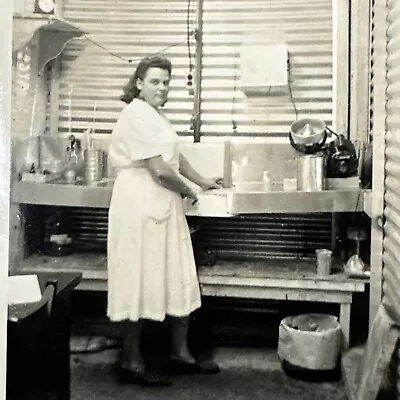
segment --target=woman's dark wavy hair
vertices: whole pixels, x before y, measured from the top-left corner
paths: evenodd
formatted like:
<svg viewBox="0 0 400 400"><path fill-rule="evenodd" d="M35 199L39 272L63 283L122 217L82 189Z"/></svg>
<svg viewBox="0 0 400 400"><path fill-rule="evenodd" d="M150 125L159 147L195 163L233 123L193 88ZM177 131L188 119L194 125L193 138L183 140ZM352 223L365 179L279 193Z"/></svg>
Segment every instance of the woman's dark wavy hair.
<svg viewBox="0 0 400 400"><path fill-rule="evenodd" d="M164 57L160 56L151 56L145 58L141 60L132 76L124 87L123 89L123 93L120 97L120 100L126 103L131 103L133 99L139 97L140 92L137 86L137 79L144 79L149 68L159 68L167 71L171 77L172 69L172 65L170 61Z"/></svg>

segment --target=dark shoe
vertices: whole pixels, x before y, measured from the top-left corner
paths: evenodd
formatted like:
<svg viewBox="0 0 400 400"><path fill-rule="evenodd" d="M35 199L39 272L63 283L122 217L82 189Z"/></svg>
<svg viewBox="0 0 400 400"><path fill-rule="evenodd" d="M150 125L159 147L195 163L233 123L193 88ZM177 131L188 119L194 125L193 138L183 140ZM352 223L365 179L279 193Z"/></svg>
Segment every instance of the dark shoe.
<svg viewBox="0 0 400 400"><path fill-rule="evenodd" d="M170 358L168 362L166 367L167 373L172 374L214 374L220 372L220 370L218 366L215 362L211 361L205 361L192 363L180 359Z"/></svg>
<svg viewBox="0 0 400 400"><path fill-rule="evenodd" d="M168 379L155 372L145 371L144 372L136 371L131 370L123 368L119 368L118 374L119 376L119 382L127 384L134 384L142 386L169 386L173 383Z"/></svg>
<svg viewBox="0 0 400 400"><path fill-rule="evenodd" d="M166 367L167 371L167 373L172 374L190 374L197 373L198 368L197 363L193 362L188 362L184 360L175 358L170 358L167 363Z"/></svg>
<svg viewBox="0 0 400 400"><path fill-rule="evenodd" d="M216 362L212 360L208 360L200 361L199 360L195 363L197 364L200 371L199 373L206 374L216 374L220 372L220 368Z"/></svg>

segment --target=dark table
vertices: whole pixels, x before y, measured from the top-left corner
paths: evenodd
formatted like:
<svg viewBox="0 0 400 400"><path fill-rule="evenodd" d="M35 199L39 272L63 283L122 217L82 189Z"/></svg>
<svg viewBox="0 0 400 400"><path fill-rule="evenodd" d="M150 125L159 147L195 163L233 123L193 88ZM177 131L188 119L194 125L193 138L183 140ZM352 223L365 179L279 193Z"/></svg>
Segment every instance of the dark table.
<svg viewBox="0 0 400 400"><path fill-rule="evenodd" d="M37 326L42 320L39 316L32 316L33 304L22 304L9 306L8 313L7 336L7 400L70 400L70 348L71 326L69 300L71 292L82 281L82 274L78 273L51 272L47 273L32 271L28 273L37 274L43 295L48 282L56 282L56 290L52 307L52 316L49 322L50 330L42 331Z"/></svg>

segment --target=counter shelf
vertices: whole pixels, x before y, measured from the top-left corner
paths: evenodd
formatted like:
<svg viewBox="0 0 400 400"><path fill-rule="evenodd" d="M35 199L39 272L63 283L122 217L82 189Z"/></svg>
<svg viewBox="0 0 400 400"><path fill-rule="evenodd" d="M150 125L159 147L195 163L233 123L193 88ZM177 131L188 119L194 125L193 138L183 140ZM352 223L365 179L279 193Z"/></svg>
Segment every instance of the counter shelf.
<svg viewBox="0 0 400 400"><path fill-rule="evenodd" d="M347 189L318 191L312 192L290 192L274 191L266 193L256 192L241 193L231 189L215 190L199 193L199 206L186 206L187 215L208 216L227 216L254 213L297 213L320 212L362 212L365 208L365 199L371 191L357 188L349 188ZM83 207L108 208L110 203L113 183L105 181L89 186L81 184L50 183L14 182L11 191L11 198L13 203L51 205Z"/></svg>
<svg viewBox="0 0 400 400"><path fill-rule="evenodd" d="M353 293L358 292L363 292L370 280L349 278L342 270L342 266L336 264L331 275L324 277L317 276L315 260L309 259L271 259L260 261L218 261L216 265L212 267L200 266L198 271L201 289L203 296L230 297L252 299L259 299L289 301L302 301L332 303L340 305L340 319L345 341L345 346L348 346L350 334L350 316ZM18 270L25 273L48 272L60 271L65 272L79 272L83 273L83 279L77 289L107 291L107 272L106 267L107 259L105 253L77 253L66 257L51 257L35 254L21 261Z"/></svg>

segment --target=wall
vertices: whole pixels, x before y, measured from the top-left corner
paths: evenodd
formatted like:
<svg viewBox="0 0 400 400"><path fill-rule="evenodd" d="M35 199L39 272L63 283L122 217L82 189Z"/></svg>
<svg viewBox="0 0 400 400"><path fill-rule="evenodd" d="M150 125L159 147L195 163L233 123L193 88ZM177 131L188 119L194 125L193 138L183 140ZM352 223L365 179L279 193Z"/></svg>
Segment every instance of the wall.
<svg viewBox="0 0 400 400"><path fill-rule="evenodd" d="M46 22L46 20L38 19L15 18L13 22L13 36L12 77L13 86L12 91L12 126L13 168L14 172L19 172L25 162L33 163L37 163L37 151L35 147L36 137L45 133L46 127L46 119L49 91L49 76L47 70L39 71L38 64L38 34L31 40L35 30Z"/></svg>
<svg viewBox="0 0 400 400"><path fill-rule="evenodd" d="M47 96L48 84L44 75L38 76L37 66L35 66L36 54L37 50L34 45L31 49L32 54L30 55L31 59L30 76L29 87L26 86L22 88L20 82L18 81L19 75L18 63L16 60L16 65L14 69L14 83L15 91L13 100L13 127L14 149L13 160L15 165L15 169L19 171L26 160L30 163L34 162L37 154L37 144L34 138L34 143L30 143L27 139L31 136L34 137L42 132L46 129L45 119L46 117L46 110L45 105L48 98ZM74 96L78 97L73 99L74 106L73 119L72 124L75 124L77 129L73 132L76 136L81 130L82 124L85 123L86 119L91 117L91 111L88 111L89 104L93 106L93 100L94 96L104 97L104 90L100 91L98 86L91 84L91 80L94 77L90 76L93 68L93 74L97 73L97 71L91 63L94 56L97 60L101 60L102 69L107 72L108 62L110 61L109 57L100 49L92 49L90 41L85 40L84 49L81 54L81 52L77 50L81 46L77 44L73 45L71 49L66 49L66 61L62 61L64 62L62 74L64 74L63 81L61 84L65 89L60 88L60 92L56 92L56 96L60 97L60 104L55 106L52 110L53 120L57 121L57 115L60 114L62 120L58 127L56 126L52 128L52 131L57 132L57 128L59 129L68 123L66 113L69 112L65 103L68 100L64 90L68 90L68 76L71 80L73 78L77 88L77 90L74 89ZM301 85L296 89L303 88L308 93L306 78L310 84L311 76L309 72L310 65L316 64L313 68L321 67L321 61L319 59L321 51L330 53L324 44L327 40L329 43L329 49L332 41L335 47L335 55L337 62L339 59L338 65L334 67L337 81L343 81L343 76L348 72L342 68L344 64L341 60L346 58L344 53L345 47L337 35L335 29L332 36L326 33L324 39L318 38L324 41L317 45L320 46L324 49L316 52L314 55L312 51L310 57L308 57L307 52L302 46L308 47L304 44L298 44L294 45L299 39L302 43L302 38L297 38L296 33L296 27L291 25L292 16L288 16L286 7L285 5L283 15L288 26L286 29L291 33L287 39L295 47L293 55L297 58L303 60L299 65L293 64L296 70L302 77L298 83L295 86ZM65 2L66 5L64 17L80 26L84 26L88 28L94 39L99 39L102 32L96 30L104 30L102 25L98 26L98 21L92 21L92 17L86 21L84 17L86 12L96 15L98 5L96 2L92 3L84 11L79 2ZM337 2L333 1L332 4L332 21L329 20L325 25L325 21L318 21L319 24L326 28L331 22L334 26L336 24L342 28L345 26L347 19L342 16L343 10L341 5L338 6ZM113 108L110 104L109 93L111 89L107 89L107 103L102 107L104 111L101 111L99 106L98 118L103 130L107 127L112 126L113 119L110 113ZM299 99L301 98L303 114L316 111L307 111L308 109L305 104L314 103L306 99L310 96L314 95L318 98L322 96L320 92L329 97L327 93L331 91L331 83L327 87L325 83L317 90L314 87L307 96L299 95ZM33 21L29 20L15 20L14 28L14 38L19 38L27 35L20 33ZM339 113L342 117L337 117L338 109L338 104L343 104L343 100L334 105L333 115L329 111L329 118L323 114L323 118L331 119L331 116L340 127L344 125L343 117L343 110ZM256 111L259 113L255 118L251 118L252 128L255 132L251 133L263 136L256 130L261 128L257 127L259 122L265 119L266 115L264 111ZM33 1L28 1L16 0L21 15L29 15L29 5ZM336 88L333 86L334 98L343 98L347 97L346 89L342 84L340 93L336 93ZM302 14L293 19L301 26L301 30L305 29L307 32L308 20L306 25L302 24L303 19L306 17ZM120 71L122 67L112 66L113 70L106 73L114 77L122 72ZM283 132L289 129L293 116L291 115L293 111L289 111L289 119L284 123ZM224 46L217 44L217 47L213 50L213 54L216 52L226 58L226 56L223 52ZM107 41L107 47L114 46L118 49L119 44L114 44L113 42L115 34L112 32L110 36L109 43ZM292 107L287 105L284 106L279 103L279 107L272 107L275 109L280 109L285 110ZM84 65L82 59L89 59L89 68L82 69ZM330 57L326 56L325 59L323 56L323 63L331 66ZM213 88L216 83L211 82L207 83L207 88L210 84L213 90L220 90L218 82L217 88ZM328 1L328 7L325 3L324 7L327 8L326 15L330 17L331 13ZM330 108L322 105L317 107L315 106L317 110L322 109L326 111ZM83 96L90 94L88 102L83 103ZM185 121L189 119L182 116L182 112L178 112L179 118ZM103 143L101 139L98 140L99 146L103 147L107 147L107 145ZM283 170L292 168L290 164L282 166ZM105 3L99 2L103 8L104 5L106 12L107 12L109 5L106 6ZM278 100L274 97L270 99L275 105ZM78 10L80 6L83 11L79 12L74 11L76 6ZM247 11L251 17L252 8L250 7ZM220 36L220 40L229 40L224 36ZM92 92L86 88L87 84L92 88L93 88ZM275 15L274 7L271 8L273 9L268 11ZM110 11L111 19L116 18ZM276 24L276 20L270 23L275 26ZM310 3L303 7L310 8ZM332 75L332 73L325 72L325 75ZM107 79L106 89L110 84ZM264 159L270 159L267 157L271 157L271 153ZM236 2L235 9L240 2ZM232 17L232 24L236 19ZM74 60L70 66L70 59ZM118 85L112 88L120 87L120 82ZM240 11L240 7L234 12ZM339 29L341 32L347 29ZM309 36L308 33L306 36L308 41ZM170 7L174 10L175 5ZM244 21L238 20L239 24ZM174 46L173 52L177 51ZM234 28L236 33L238 28ZM228 85L229 87L233 85L233 83ZM285 143L285 138L281 140ZM228 120L230 120L230 116L228 115ZM241 134L239 129L238 135ZM246 25L250 25L250 21ZM134 47L132 51L136 51ZM140 54L144 50L140 50ZM324 83L326 81L321 78ZM34 110L33 117L31 115ZM220 137L220 141L224 140ZM324 68L331 69L325 66ZM259 104L256 108L259 109ZM280 149L277 153L280 154ZM67 13L69 9L70 14ZM210 71L213 73L217 71ZM281 24L278 25L282 28ZM87 52L86 58L84 57ZM314 72L317 73L315 68ZM214 126L217 127L218 123ZM304 12L302 7L302 13ZM134 33L136 36L137 32ZM102 59L107 56L107 58ZM228 83L223 84L227 85Z"/></svg>
<svg viewBox="0 0 400 400"><path fill-rule="evenodd" d="M10 135L11 91L11 51L12 29L12 4L5 3L0 14L0 25L2 28L2 39L0 47L0 58L2 61L0 64L0 252L1 256L0 271L0 286L1 284L0 296L0 400L5 399L6 377L6 344L7 300L8 251L9 249L8 243L9 231L9 198L10 176L9 172L10 152Z"/></svg>
<svg viewBox="0 0 400 400"><path fill-rule="evenodd" d="M242 138L230 138L232 153L232 181L260 181L264 170L270 171L270 178L274 181L281 181L285 178L296 178L296 158L302 154L293 149L286 138L256 138L244 137ZM222 176L224 161L224 144L221 138L204 137L200 143L193 143L193 139L182 137L180 141L180 150L198 172L206 176ZM53 159L64 157L66 148L69 142L65 136L53 137L48 136L41 139L41 157L42 165L46 165ZM93 139L93 147L107 152L110 142L110 135L103 135ZM113 178L115 174L111 164L107 163L106 176ZM31 154L37 154L38 141L31 142ZM26 151L20 154L21 161L27 153Z"/></svg>

